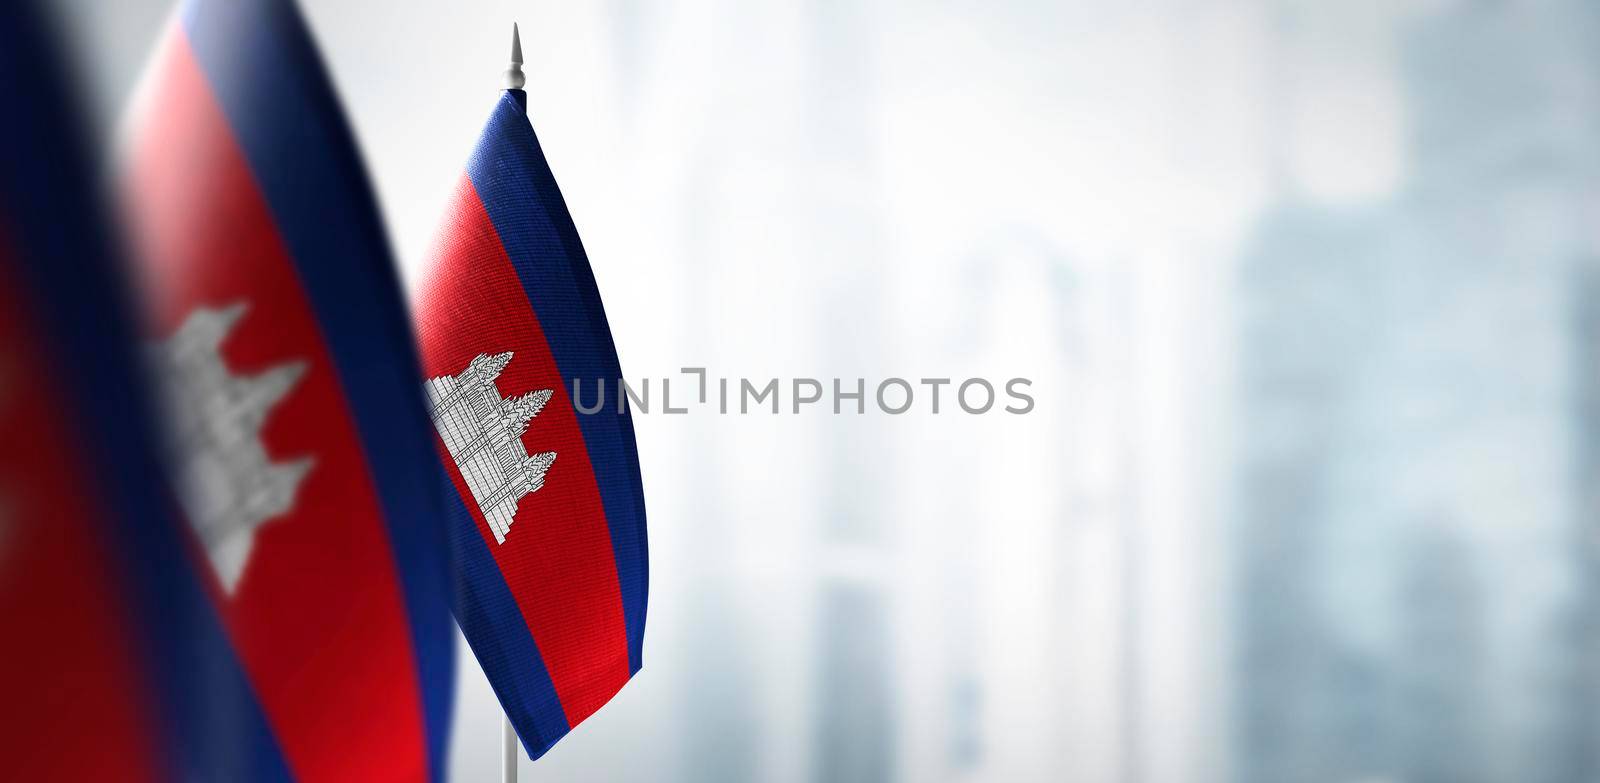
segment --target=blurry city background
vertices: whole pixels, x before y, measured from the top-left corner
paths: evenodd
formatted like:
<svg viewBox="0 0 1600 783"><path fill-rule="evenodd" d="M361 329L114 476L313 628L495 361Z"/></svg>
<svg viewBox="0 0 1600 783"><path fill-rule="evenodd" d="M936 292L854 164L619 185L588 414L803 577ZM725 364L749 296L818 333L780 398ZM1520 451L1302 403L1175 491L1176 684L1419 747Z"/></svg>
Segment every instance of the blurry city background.
<svg viewBox="0 0 1600 783"><path fill-rule="evenodd" d="M1134 0L1123 2L744 0L410 3L303 1L360 139L406 274L416 271L498 87L513 19L523 26L532 116L592 257L627 375L659 377L701 365L714 377L1032 377L1038 406L1029 416L910 413L637 417L650 517L653 580L643 673L610 705L522 775L529 781L1080 781L1118 783L1528 783L1600 780L1600 8L1579 0ZM108 142L169 8L167 0L60 0ZM499 709L464 644L450 769L459 781L493 780L497 769Z"/></svg>

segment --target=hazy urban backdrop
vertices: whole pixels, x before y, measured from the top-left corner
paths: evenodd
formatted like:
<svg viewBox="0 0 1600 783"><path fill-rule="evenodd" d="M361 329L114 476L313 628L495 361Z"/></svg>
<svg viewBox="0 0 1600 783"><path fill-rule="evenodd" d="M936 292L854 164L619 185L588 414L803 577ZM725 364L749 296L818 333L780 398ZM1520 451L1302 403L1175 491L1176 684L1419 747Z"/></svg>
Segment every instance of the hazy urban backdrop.
<svg viewBox="0 0 1600 783"><path fill-rule="evenodd" d="M868 415L639 416L637 423L650 515L653 584L643 672L614 702L522 775L529 781L966 781L1526 783L1600 781L1600 9L1579 0L1135 0L1120 2L747 0L408 3L304 0L358 134L406 273L417 270L497 88L513 20L522 23L531 114L592 258L627 374L660 377L692 365L729 377L1031 377L1038 406L1029 416ZM62 0L108 141L169 7L167 0ZM464 645L450 766L459 781L496 775L499 709Z"/></svg>

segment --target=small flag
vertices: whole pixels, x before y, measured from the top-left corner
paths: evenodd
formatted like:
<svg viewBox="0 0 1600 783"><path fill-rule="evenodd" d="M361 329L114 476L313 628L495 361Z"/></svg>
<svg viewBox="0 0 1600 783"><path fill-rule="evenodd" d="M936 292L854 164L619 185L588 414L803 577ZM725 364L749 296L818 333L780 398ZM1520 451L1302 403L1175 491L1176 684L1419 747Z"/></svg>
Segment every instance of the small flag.
<svg viewBox="0 0 1600 783"><path fill-rule="evenodd" d="M639 669L648 584L645 513L633 427L626 406L584 415L574 406L572 379L616 389L621 370L596 284L578 235L526 113L526 93L521 90L520 46L516 44L510 78L467 165L415 301L427 393L445 483L457 583L456 618L529 755L535 759L609 700Z"/></svg>
<svg viewBox="0 0 1600 783"><path fill-rule="evenodd" d="M291 0L193 0L186 2L158 52L133 124L126 191L147 321L146 355L167 416L166 453L193 554L189 562L221 616L230 650L249 683L250 710L264 715L270 749L261 762L306 781L419 780L441 778L453 686L453 634L449 627L444 536L439 533L436 469L411 336L385 236L356 147L304 22Z"/></svg>

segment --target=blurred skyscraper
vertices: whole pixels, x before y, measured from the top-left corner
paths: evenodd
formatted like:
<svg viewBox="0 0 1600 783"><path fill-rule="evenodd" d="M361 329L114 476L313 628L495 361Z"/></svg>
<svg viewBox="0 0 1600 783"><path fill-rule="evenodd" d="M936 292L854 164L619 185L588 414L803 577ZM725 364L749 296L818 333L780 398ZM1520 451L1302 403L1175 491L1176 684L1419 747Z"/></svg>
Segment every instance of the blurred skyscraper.
<svg viewBox="0 0 1600 783"><path fill-rule="evenodd" d="M1592 781L1593 711L1572 708L1593 699L1594 563L1574 541L1593 537L1592 503L1594 319L1586 319L1593 276L1600 36L1587 3L1547 2L1457 2L1426 10L1399 37L1410 163L1397 194L1374 203L1334 208L1309 203L1289 185L1258 227L1240 266L1236 513L1235 766L1240 780L1278 783L1363 779Z"/></svg>

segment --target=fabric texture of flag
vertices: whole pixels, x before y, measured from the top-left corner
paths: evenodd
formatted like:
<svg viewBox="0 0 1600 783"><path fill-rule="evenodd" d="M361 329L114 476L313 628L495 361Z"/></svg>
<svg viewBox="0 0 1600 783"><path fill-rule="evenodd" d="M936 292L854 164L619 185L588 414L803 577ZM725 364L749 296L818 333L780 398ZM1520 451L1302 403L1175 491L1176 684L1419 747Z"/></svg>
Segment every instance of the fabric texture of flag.
<svg viewBox="0 0 1600 783"><path fill-rule="evenodd" d="M526 92L514 89L502 93L461 179L429 265L416 290L414 309L421 344L427 394L443 472L455 570L457 620L530 757L536 758L607 702L640 668L648 582L645 511L634 432L626 404L584 414L573 405L573 378L592 391L599 382L614 391L622 373L592 270L526 112Z"/></svg>
<svg viewBox="0 0 1600 783"><path fill-rule="evenodd" d="M168 422L166 449L176 497L186 522L187 572L220 618L220 641L190 676L239 682L191 711L239 727L232 747L215 749L231 780L290 778L309 781L441 779L454 677L444 536L440 531L437 470L412 337L381 221L352 137L304 21L290 0L192 0L182 6L147 75L130 129L130 157L124 191L137 250L148 360Z"/></svg>

